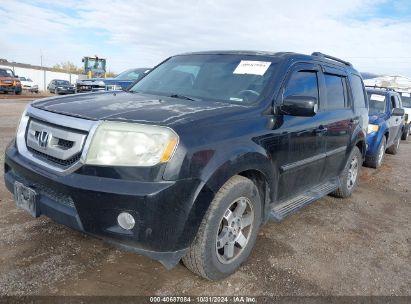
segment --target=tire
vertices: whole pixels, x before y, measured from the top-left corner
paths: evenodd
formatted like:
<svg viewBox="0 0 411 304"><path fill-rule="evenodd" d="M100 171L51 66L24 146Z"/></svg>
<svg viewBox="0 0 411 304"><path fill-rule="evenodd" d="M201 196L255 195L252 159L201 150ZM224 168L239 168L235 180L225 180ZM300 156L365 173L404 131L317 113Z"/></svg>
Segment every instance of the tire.
<svg viewBox="0 0 411 304"><path fill-rule="evenodd" d="M343 171L340 176L340 185L338 189L331 193L333 196L341 198L346 198L350 196L355 189L357 185L362 162L362 155L358 147L354 147L351 152L349 156L346 164Z"/></svg>
<svg viewBox="0 0 411 304"><path fill-rule="evenodd" d="M401 137L401 140L407 140L408 138L409 133L410 129L409 131L410 128L409 125L405 125L407 126L404 126L404 130Z"/></svg>
<svg viewBox="0 0 411 304"><path fill-rule="evenodd" d="M21 89L20 91L15 91L15 95L21 95L22 93Z"/></svg>
<svg viewBox="0 0 411 304"><path fill-rule="evenodd" d="M211 203L203 219L194 241L189 248L182 260L184 264L189 270L206 279L214 281L222 279L234 273L249 256L255 243L262 219L262 205L258 189L250 179L236 175L228 180L220 189ZM245 241L243 249L240 245L240 238L242 243ZM237 214L241 214L241 209L243 210L242 217L238 217ZM246 218L248 225L242 226ZM239 206L246 206L244 210ZM230 246L232 249L232 254L230 254ZM240 237L241 233L245 238Z"/></svg>
<svg viewBox="0 0 411 304"><path fill-rule="evenodd" d="M393 145L390 146L386 151L386 152L390 154L395 155L398 153L400 144L400 135Z"/></svg>
<svg viewBox="0 0 411 304"><path fill-rule="evenodd" d="M383 161L384 156L386 148L386 138L384 135L383 137L377 150L377 151L376 155L370 156L366 156L365 165L368 167L375 168L375 169L380 167Z"/></svg>

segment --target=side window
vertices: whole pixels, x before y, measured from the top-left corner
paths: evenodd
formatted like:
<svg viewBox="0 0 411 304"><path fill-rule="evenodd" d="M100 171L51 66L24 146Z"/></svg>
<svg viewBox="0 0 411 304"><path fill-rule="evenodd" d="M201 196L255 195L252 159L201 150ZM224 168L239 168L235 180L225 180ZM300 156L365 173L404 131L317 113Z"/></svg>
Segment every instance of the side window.
<svg viewBox="0 0 411 304"><path fill-rule="evenodd" d="M343 77L338 76L336 75L328 74L324 74L326 90L327 102L327 108L330 109L343 109L345 108L347 103L346 103L344 95Z"/></svg>
<svg viewBox="0 0 411 304"><path fill-rule="evenodd" d="M367 101L366 96L364 90L363 83L360 77L356 75L352 75L350 84L351 86L354 103L355 107L363 108L367 106Z"/></svg>
<svg viewBox="0 0 411 304"><path fill-rule="evenodd" d="M289 96L307 96L314 97L318 100L319 96L318 91L318 86L317 73L314 71L299 71L293 73L290 78L284 91L284 97Z"/></svg>
<svg viewBox="0 0 411 304"><path fill-rule="evenodd" d="M398 108L402 108L402 104L401 99L397 94L395 98L396 98L396 107Z"/></svg>
<svg viewBox="0 0 411 304"><path fill-rule="evenodd" d="M396 103L395 98L392 94L391 99L391 110L395 108L396 108Z"/></svg>

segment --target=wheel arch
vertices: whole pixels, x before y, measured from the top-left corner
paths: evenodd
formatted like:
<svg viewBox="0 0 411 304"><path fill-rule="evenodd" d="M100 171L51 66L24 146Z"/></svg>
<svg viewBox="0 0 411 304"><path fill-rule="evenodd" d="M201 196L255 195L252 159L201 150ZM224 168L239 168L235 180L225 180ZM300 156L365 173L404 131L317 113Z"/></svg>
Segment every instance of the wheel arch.
<svg viewBox="0 0 411 304"><path fill-rule="evenodd" d="M187 242L187 247L191 244L195 237L202 221L211 203L219 189L232 177L238 175L248 178L256 185L260 195L262 203L262 216L263 222L266 217L269 203L274 191L271 187L274 176L273 171L269 174L272 167L271 160L264 155L256 152L250 152L237 157L234 162L231 158L208 173L203 175L202 182L198 188L194 197L193 203L187 215L187 220L184 226L181 238Z"/></svg>

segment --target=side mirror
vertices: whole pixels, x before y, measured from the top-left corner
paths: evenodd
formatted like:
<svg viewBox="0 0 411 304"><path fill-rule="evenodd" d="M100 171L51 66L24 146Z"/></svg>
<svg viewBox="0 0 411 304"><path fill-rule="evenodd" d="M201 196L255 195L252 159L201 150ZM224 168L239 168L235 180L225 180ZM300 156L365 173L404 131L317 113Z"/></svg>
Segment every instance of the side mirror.
<svg viewBox="0 0 411 304"><path fill-rule="evenodd" d="M317 111L317 98L310 96L296 96L292 95L284 98L283 103L280 107L281 114L296 116L306 116L310 117L315 115Z"/></svg>
<svg viewBox="0 0 411 304"><path fill-rule="evenodd" d="M392 111L392 116L401 116L401 117L405 115L405 110L402 108L394 108Z"/></svg>

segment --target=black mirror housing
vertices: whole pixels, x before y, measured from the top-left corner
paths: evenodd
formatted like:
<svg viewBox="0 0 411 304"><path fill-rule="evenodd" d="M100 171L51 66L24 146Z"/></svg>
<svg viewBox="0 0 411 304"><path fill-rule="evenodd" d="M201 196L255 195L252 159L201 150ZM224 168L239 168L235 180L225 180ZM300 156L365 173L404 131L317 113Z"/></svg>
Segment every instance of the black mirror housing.
<svg viewBox="0 0 411 304"><path fill-rule="evenodd" d="M280 107L280 113L282 114L296 116L305 116L309 117L315 115L317 111L317 98L310 96L288 96L283 99L283 103Z"/></svg>
<svg viewBox="0 0 411 304"><path fill-rule="evenodd" d="M402 108L394 108L392 111L392 116L404 116L405 114L405 110Z"/></svg>

